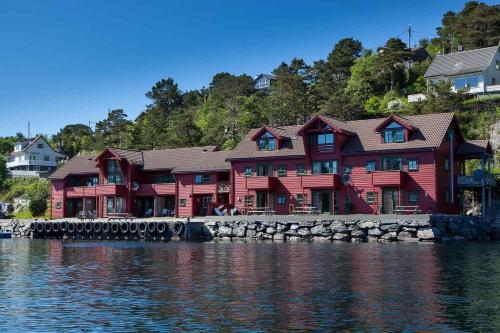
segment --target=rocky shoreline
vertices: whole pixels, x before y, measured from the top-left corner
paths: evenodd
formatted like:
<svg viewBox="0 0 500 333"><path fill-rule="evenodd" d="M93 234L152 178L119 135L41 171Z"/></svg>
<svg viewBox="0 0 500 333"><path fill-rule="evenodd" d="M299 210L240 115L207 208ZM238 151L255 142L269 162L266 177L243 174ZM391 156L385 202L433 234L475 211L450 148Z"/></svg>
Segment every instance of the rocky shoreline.
<svg viewBox="0 0 500 333"><path fill-rule="evenodd" d="M481 221L480 219L462 216L448 216L444 215L420 217L402 216L397 218L377 218L377 216L362 219L358 217L350 218L338 218L331 216L320 219L313 219L301 221L288 221L284 219L246 219L242 217L234 220L213 220L205 223L205 229L206 237L228 240L247 239L297 242L306 241L334 241L357 242L428 242L462 240L490 240L495 239L495 232L490 223Z"/></svg>

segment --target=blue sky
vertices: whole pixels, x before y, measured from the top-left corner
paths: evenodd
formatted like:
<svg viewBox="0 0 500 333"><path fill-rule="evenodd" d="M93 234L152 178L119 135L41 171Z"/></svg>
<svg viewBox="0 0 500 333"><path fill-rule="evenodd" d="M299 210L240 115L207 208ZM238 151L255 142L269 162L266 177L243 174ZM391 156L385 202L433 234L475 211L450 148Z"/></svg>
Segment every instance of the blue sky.
<svg viewBox="0 0 500 333"><path fill-rule="evenodd" d="M66 124L95 122L104 118L108 109L123 108L132 120L149 103L144 95L154 83L162 78L173 77L183 91L207 86L215 73L225 71L237 74L246 73L250 75L271 71L282 61L288 61L295 56L304 58L308 63L327 56L337 40L350 36L361 40L366 48L374 48L382 44L390 37L400 35L410 23L414 30L426 34L433 34L446 10L460 11L465 1L368 1L362 0L340 1L221 1L217 0L205 1L34 1L0 0L0 136L12 135L20 131L27 134L27 120L31 121L32 133L54 134Z"/></svg>

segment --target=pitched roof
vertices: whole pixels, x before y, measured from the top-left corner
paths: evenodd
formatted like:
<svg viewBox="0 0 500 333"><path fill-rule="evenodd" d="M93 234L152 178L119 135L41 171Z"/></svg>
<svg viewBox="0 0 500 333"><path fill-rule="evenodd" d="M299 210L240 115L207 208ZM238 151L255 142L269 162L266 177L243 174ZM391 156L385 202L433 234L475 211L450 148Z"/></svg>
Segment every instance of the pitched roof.
<svg viewBox="0 0 500 333"><path fill-rule="evenodd" d="M318 119L329 125L335 130L341 133L346 133L344 134L350 135L354 134L353 130L352 129L347 122L344 122L334 118L322 115L317 115L311 119L305 124L304 124L298 132L300 136L306 128L307 128Z"/></svg>
<svg viewBox="0 0 500 333"><path fill-rule="evenodd" d="M395 121L405 128L409 130L413 130L414 128L412 124L406 119L402 117L395 115L390 115L380 124L379 124L375 130L378 131L382 130L382 129L392 121Z"/></svg>
<svg viewBox="0 0 500 333"><path fill-rule="evenodd" d="M322 116L337 126L340 123L346 131L354 133L345 144L343 148L342 153L348 154L405 150L419 150L434 149L439 147L454 117L454 113L443 113L439 114L433 114L402 117L397 118L412 128L409 142L395 143L383 143L380 132L376 132L382 123L387 122L387 118L382 118L342 122L333 118ZM259 151L256 144L252 139L253 135L260 129L253 129L238 145L231 153L227 159L232 160L259 159L286 157L305 157L303 137L297 134L308 124L301 126L285 126L281 128L291 140L285 140L283 145L279 150L271 151Z"/></svg>
<svg viewBox="0 0 500 333"><path fill-rule="evenodd" d="M100 158L101 156L107 152L109 152L115 156L119 159L123 159L128 161L130 164L135 165L144 165L143 152L139 151L129 150L117 148L106 148L98 155L97 155L96 159Z"/></svg>
<svg viewBox="0 0 500 333"><path fill-rule="evenodd" d="M270 80L274 80L275 78L275 76L271 74L266 74L262 73L258 75L257 75L254 80L255 81L259 79L260 77L264 77Z"/></svg>
<svg viewBox="0 0 500 333"><path fill-rule="evenodd" d="M369 119L365 120L349 121L348 123L358 135L353 137L344 145L343 152L348 154L355 153L392 151L401 150L411 150L434 149L439 147L454 117L454 113L441 113L435 114L408 116L404 119L413 125L413 130L410 135L409 141L398 143L386 143L382 142L380 133L376 131L377 127L384 122L386 118Z"/></svg>
<svg viewBox="0 0 500 333"><path fill-rule="evenodd" d="M483 155L486 153L492 153L492 149L490 144L488 140L467 140L460 145L457 153L460 155Z"/></svg>
<svg viewBox="0 0 500 333"><path fill-rule="evenodd" d="M51 175L50 174L49 179L63 179L71 174L77 175L88 174L98 174L99 172L95 159L98 155L77 155L67 161L61 166Z"/></svg>
<svg viewBox="0 0 500 333"><path fill-rule="evenodd" d="M229 163L225 162L227 152L218 152L216 146L206 146L202 147L197 147L170 149L153 150L143 151L144 160L143 171L166 170L171 170L174 172L186 172L189 170L196 172L216 170L229 170L230 166Z"/></svg>
<svg viewBox="0 0 500 333"><path fill-rule="evenodd" d="M274 129L279 132L280 136L284 138L278 150L270 151L262 151L257 149L256 142L252 140L256 133L261 130L260 128L251 130L236 147L236 148L229 153L228 158L230 160L246 159L263 158L300 157L305 155L304 146L302 137L297 135L297 133L302 126L298 125L294 126L289 126L275 127Z"/></svg>
<svg viewBox="0 0 500 333"><path fill-rule="evenodd" d="M56 151L47 141L43 136L39 135L35 137L27 140L16 142L15 141L14 145L18 144L25 145L24 148L23 147L21 151L14 151L9 154L11 155L18 155L25 152L39 140L43 140L48 147L57 155L60 157L64 157L64 155Z"/></svg>
<svg viewBox="0 0 500 333"><path fill-rule="evenodd" d="M283 128L270 126L263 126L255 132L251 138L252 140L256 140L257 139L266 131L270 133L276 138L280 140L281 140L285 137L284 134L285 132Z"/></svg>
<svg viewBox="0 0 500 333"><path fill-rule="evenodd" d="M491 63L498 49L498 46L484 48L466 51L436 56L424 76L426 78L457 75L471 73L483 72Z"/></svg>

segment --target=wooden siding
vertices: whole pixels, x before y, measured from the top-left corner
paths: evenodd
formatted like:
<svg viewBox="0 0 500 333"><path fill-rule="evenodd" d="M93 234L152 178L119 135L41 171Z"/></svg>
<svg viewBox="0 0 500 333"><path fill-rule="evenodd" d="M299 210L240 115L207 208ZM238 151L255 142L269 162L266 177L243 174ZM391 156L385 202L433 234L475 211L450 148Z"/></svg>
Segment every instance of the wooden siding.
<svg viewBox="0 0 500 333"><path fill-rule="evenodd" d="M405 174L403 171L375 171L373 174L373 184L377 186L384 187L396 186L397 187L404 186Z"/></svg>
<svg viewBox="0 0 500 333"><path fill-rule="evenodd" d="M337 174L317 174L313 175L309 175L301 176L302 187L307 188L323 189L325 188L329 189L336 188L340 187L340 176Z"/></svg>
<svg viewBox="0 0 500 333"><path fill-rule="evenodd" d="M81 198L85 197L87 198L96 196L96 187L94 186L81 186L77 187L66 187L66 197L69 198Z"/></svg>
<svg viewBox="0 0 500 333"><path fill-rule="evenodd" d="M51 184L51 208L52 218L56 219L65 217L65 210L66 202L64 180L53 180ZM58 201L61 203L61 207L58 210L57 205Z"/></svg>

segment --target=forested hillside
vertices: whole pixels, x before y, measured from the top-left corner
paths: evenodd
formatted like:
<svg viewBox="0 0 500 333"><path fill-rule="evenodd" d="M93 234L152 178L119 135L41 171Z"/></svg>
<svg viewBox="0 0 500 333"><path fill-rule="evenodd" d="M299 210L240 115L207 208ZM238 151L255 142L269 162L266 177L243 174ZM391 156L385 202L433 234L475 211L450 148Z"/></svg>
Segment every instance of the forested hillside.
<svg viewBox="0 0 500 333"><path fill-rule="evenodd" d="M249 129L263 124L278 125L299 124L312 115L320 112L345 120L382 116L389 113L412 114L443 112L457 112L464 121L464 130L470 138L487 137L487 128L499 114L495 101L480 102L467 100L466 95L451 93L446 83L429 89L422 78L432 59L417 59L414 52L400 38L392 37L382 46L375 50L365 49L360 41L347 37L336 42L328 55L309 64L299 57L278 64L272 74L276 77L270 89L263 91L255 90L252 76L246 75L236 75L224 72L215 74L206 88L190 91L182 91L173 78L160 79L146 94L150 103L136 119L129 119L126 110L118 109L110 111L104 119L91 128L84 124L69 124L50 138L54 146L69 157L86 152L99 151L105 147L112 146L133 149L150 149L191 146L208 144L218 145L223 149L232 149ZM500 5L491 6L476 2L467 2L460 13L448 12L443 15L442 24L436 31L437 38L417 40L411 47L420 46L426 49L431 57L441 52L457 51L459 46L466 50L497 45L500 38ZM414 93L426 93L427 101L408 104L406 96ZM1 152L6 154L15 138L3 138L0 142ZM481 116L477 117L477 110L481 110Z"/></svg>

